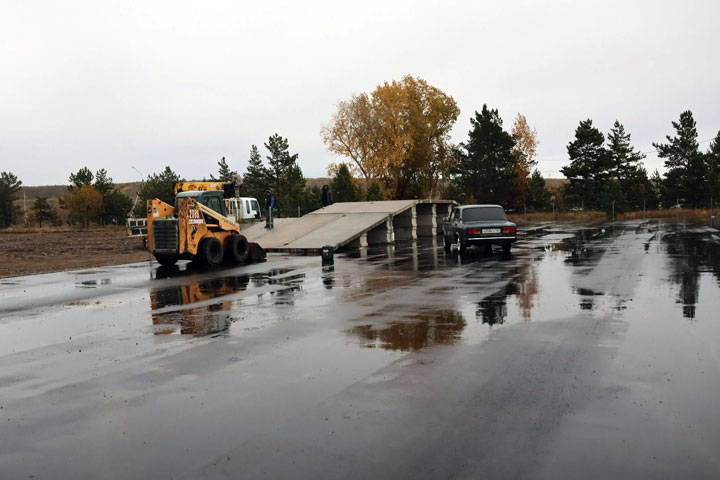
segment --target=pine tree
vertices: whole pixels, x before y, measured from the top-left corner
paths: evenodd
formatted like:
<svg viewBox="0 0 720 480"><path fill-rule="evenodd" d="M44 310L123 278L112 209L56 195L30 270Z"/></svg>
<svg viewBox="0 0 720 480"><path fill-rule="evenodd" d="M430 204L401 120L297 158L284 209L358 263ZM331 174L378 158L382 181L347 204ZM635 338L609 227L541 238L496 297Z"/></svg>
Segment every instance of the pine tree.
<svg viewBox="0 0 720 480"><path fill-rule="evenodd" d="M246 174L244 176L241 190L243 196L252 197L257 199L262 203L265 197L265 193L268 188L271 188L270 183L270 174L268 170L263 164L262 158L256 145L252 145Z"/></svg>
<svg viewBox="0 0 720 480"><path fill-rule="evenodd" d="M357 190L353 182L352 177L346 164L341 162L337 173L330 183L330 190L332 193L332 198L334 202L352 202L357 200Z"/></svg>
<svg viewBox="0 0 720 480"><path fill-rule="evenodd" d="M95 177L94 185L97 190L104 196L111 192L114 188L113 180L107 174L106 169L101 169L96 172Z"/></svg>
<svg viewBox="0 0 720 480"><path fill-rule="evenodd" d="M514 174L512 153L515 142L510 134L504 131L502 127L502 121L497 109L490 110L484 104L481 113L475 112L475 117L471 119L472 128L469 133L469 139L467 144L461 144L461 149L457 150L456 162L453 171L453 175L457 190L462 193L468 198L479 202L494 203L509 203L512 193L509 187L511 179Z"/></svg>
<svg viewBox="0 0 720 480"><path fill-rule="evenodd" d="M644 154L635 150L630 141L631 135L625 132L624 126L616 120L613 127L607 137L608 164L609 176L622 182L627 179L633 177L640 161L645 158Z"/></svg>
<svg viewBox="0 0 720 480"><path fill-rule="evenodd" d="M233 174L228 165L224 155L218 163L218 177L216 178L211 175L211 179L223 182L227 182L232 181Z"/></svg>
<svg viewBox="0 0 720 480"><path fill-rule="evenodd" d="M655 209L660 208L663 203L662 201L664 184L663 179L660 174L656 169L649 179L649 190L647 200L647 208Z"/></svg>
<svg viewBox="0 0 720 480"><path fill-rule="evenodd" d="M298 154L290 155L289 150L289 144L287 139L275 134L269 137L268 143L264 144L265 148L270 152L270 156L266 157L269 163L270 180L272 188L278 189L282 181L283 174L297 161Z"/></svg>
<svg viewBox="0 0 720 480"><path fill-rule="evenodd" d="M382 191L380 184L377 180L373 180L370 184L367 189L366 196L366 201L381 201L384 199Z"/></svg>
<svg viewBox="0 0 720 480"><path fill-rule="evenodd" d="M533 210L540 211L546 209L549 204L551 195L547 187L545 180L539 171L535 168L530 179L528 204Z"/></svg>
<svg viewBox="0 0 720 480"><path fill-rule="evenodd" d="M608 178L619 181L624 203L633 208L642 208L645 197L648 179L646 171L640 162L646 155L635 150L630 141L631 135L625 132L624 126L616 120L613 127L607 136L608 168Z"/></svg>
<svg viewBox="0 0 720 480"><path fill-rule="evenodd" d="M298 206L302 207L306 193L305 179L297 162L298 154L290 154L288 140L275 133L269 138L268 143L264 144L270 155L266 157L269 163L269 182L274 192L278 209L278 216L296 216Z"/></svg>
<svg viewBox="0 0 720 480"><path fill-rule="evenodd" d="M598 207L598 199L604 183L608 177L608 155L603 145L605 140L604 135L592 125L592 120L588 119L580 122L575 132L575 140L569 143L567 148L570 161L570 165L561 168L561 172L568 178L570 182L565 189L570 200L585 208L591 208Z"/></svg>
<svg viewBox="0 0 720 480"><path fill-rule="evenodd" d="M6 228L15 223L17 218L17 213L13 203L16 193L21 189L22 183L15 175L10 172L0 172L0 228Z"/></svg>
<svg viewBox="0 0 720 480"><path fill-rule="evenodd" d="M43 227L43 222L48 223L55 221L56 216L53 209L49 203L47 197L37 197L31 206L31 210L35 213L35 217L40 227Z"/></svg>
<svg viewBox="0 0 720 480"><path fill-rule="evenodd" d="M74 174L70 173L69 181L71 185L68 188L72 193L73 189L80 188L85 185L92 185L94 176L91 171L86 167L82 167L78 172Z"/></svg>
<svg viewBox="0 0 720 480"><path fill-rule="evenodd" d="M146 200L157 198L164 202L172 205L174 202L174 187L177 182L181 180L180 176L173 171L168 165L160 174L150 174L147 179L141 186L138 192L139 199L142 200L137 203L134 213L137 217L146 216Z"/></svg>
<svg viewBox="0 0 720 480"><path fill-rule="evenodd" d="M710 146L706 155L708 170L708 180L709 192L713 205L717 205L720 201L720 131L719 131Z"/></svg>
<svg viewBox="0 0 720 480"><path fill-rule="evenodd" d="M707 195L707 166L705 162L705 156L700 152L697 137L696 123L693 116L690 110L681 112L679 122L671 122L676 131L676 137L666 136L667 144L652 143L658 152L658 156L665 159L665 165L668 169L665 183L669 198L675 197L675 202L690 208L696 208L705 206Z"/></svg>
<svg viewBox="0 0 720 480"><path fill-rule="evenodd" d="M279 210L277 214L290 217L296 216L298 211L298 207L302 208L303 204L307 202L305 201L306 189L306 182L301 169L297 163L293 163L284 171L280 181L280 187L278 192L276 192L276 198Z"/></svg>

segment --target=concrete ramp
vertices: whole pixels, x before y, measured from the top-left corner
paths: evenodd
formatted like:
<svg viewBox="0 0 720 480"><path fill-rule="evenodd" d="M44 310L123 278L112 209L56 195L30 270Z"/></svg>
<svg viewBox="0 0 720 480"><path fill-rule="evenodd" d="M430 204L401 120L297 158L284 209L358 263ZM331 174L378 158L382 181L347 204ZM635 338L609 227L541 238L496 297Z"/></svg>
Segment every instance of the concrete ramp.
<svg viewBox="0 0 720 480"><path fill-rule="evenodd" d="M275 228L254 239L258 243L267 251L303 254L319 254L323 246L330 245L337 249L346 246L358 248L373 244L393 243L397 239L413 239L419 236L431 236L437 234L442 222L443 217L448 215L455 202L443 200L399 200L395 201L361 202L347 202L337 203L311 213L281 226L276 223Z"/></svg>

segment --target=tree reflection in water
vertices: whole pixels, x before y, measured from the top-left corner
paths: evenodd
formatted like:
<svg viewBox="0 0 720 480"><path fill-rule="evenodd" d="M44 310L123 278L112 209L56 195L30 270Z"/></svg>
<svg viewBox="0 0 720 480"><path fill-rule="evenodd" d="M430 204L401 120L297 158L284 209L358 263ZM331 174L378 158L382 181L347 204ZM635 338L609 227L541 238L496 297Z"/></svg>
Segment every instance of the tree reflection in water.
<svg viewBox="0 0 720 480"><path fill-rule="evenodd" d="M686 229L678 225L676 230L670 232L663 236L662 240L666 248L670 264L670 281L678 286L677 298L676 303L682 305L683 316L688 319L695 319L700 287L700 277L703 272L713 273L720 286L720 239L710 230L702 228L696 228Z"/></svg>
<svg viewBox="0 0 720 480"><path fill-rule="evenodd" d="M356 336L363 340L363 346L370 348L379 348L403 351L414 351L431 345L452 344L458 341L461 337L462 332L466 325L466 321L461 313L451 310L437 310L435 311L424 311L419 315L399 321L394 321L384 325L380 324L369 324L355 327L345 332L349 334Z"/></svg>

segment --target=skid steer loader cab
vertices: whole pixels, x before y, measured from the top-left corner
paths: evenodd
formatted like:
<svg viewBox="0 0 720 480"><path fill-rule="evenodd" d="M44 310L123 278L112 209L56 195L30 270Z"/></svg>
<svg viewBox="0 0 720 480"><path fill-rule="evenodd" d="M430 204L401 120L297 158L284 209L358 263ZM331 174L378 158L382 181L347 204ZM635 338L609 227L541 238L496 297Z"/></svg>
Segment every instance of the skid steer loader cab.
<svg viewBox="0 0 720 480"><path fill-rule="evenodd" d="M204 205L223 216L227 216L226 207L222 191L193 191L181 192L176 195L174 207L177 217L179 199L184 198L191 198ZM203 215L206 222L217 224L211 216Z"/></svg>

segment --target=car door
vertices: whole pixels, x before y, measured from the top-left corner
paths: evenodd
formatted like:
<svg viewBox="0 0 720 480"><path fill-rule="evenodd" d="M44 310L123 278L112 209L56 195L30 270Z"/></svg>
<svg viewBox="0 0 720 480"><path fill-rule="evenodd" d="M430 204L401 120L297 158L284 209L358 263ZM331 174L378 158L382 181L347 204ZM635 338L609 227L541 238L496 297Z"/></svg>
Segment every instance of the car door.
<svg viewBox="0 0 720 480"><path fill-rule="evenodd" d="M452 240L454 237L454 225L456 221L458 209L454 209L451 213L448 221L444 223L443 228L446 239Z"/></svg>

